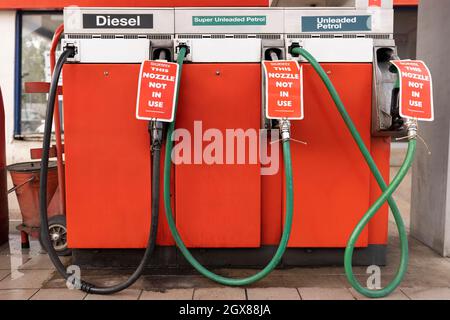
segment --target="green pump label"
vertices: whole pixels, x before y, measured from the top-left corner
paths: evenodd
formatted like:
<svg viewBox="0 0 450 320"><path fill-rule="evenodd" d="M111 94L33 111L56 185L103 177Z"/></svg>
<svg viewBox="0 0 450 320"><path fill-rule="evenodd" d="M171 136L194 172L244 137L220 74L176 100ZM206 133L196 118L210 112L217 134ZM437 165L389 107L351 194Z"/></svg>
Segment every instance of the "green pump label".
<svg viewBox="0 0 450 320"><path fill-rule="evenodd" d="M357 16L306 16L302 17L302 32L334 32L361 31L372 31L372 17L369 15L359 15Z"/></svg>
<svg viewBox="0 0 450 320"><path fill-rule="evenodd" d="M247 25L253 25L258 26L267 24L267 16L257 16L251 15L253 16L192 16L192 22L193 26L226 26Z"/></svg>

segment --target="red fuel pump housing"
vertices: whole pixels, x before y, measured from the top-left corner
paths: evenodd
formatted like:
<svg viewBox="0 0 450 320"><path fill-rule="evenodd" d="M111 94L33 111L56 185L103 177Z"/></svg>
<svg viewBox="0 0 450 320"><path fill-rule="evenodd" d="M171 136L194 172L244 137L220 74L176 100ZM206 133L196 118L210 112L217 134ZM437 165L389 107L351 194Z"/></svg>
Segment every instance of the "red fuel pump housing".
<svg viewBox="0 0 450 320"><path fill-rule="evenodd" d="M147 242L150 217L150 144L146 121L135 120L135 109L139 64L68 64L64 68L65 135L68 239L69 247L80 249L119 248L143 248ZM353 228L380 192L355 144L347 130L325 88L310 67L305 66L305 121L293 122L292 132L293 138L307 142L308 146L292 143L295 200L293 233L289 244L290 248L344 248ZM284 182L281 162L277 175L260 176L261 164L229 165L186 164L173 167L172 198L176 223L187 245L193 248L256 248L278 244L283 226ZM183 69L176 128L185 128L194 136L194 121L202 121L203 131L213 128L223 131L227 129L260 129L261 108L261 64L186 64ZM372 64L330 63L323 65L340 94L357 127L387 180L389 176L390 139L371 137ZM384 207L372 221L361 237L358 246L364 248L370 245L386 245L388 208ZM158 246L174 246L164 215L164 207L161 200Z"/></svg>

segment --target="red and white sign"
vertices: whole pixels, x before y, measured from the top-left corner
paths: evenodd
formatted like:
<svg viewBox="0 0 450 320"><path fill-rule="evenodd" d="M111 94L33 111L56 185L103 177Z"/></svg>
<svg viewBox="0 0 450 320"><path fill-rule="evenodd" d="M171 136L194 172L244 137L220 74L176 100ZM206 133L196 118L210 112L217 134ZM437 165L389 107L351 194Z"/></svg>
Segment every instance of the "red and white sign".
<svg viewBox="0 0 450 320"><path fill-rule="evenodd" d="M136 110L136 115L137 119L146 120L151 120L169 122L173 122L174 115L178 82L178 64L161 61L144 61L141 65L138 88L138 94Z"/></svg>
<svg viewBox="0 0 450 320"><path fill-rule="evenodd" d="M288 60L290 61L264 61L263 65L265 73L265 93L266 115L267 119L280 119L301 120L304 118L303 101L303 70L296 61Z"/></svg>
<svg viewBox="0 0 450 320"><path fill-rule="evenodd" d="M382 0L368 0L368 3L369 7L381 7L382 3L381 4Z"/></svg>
<svg viewBox="0 0 450 320"><path fill-rule="evenodd" d="M391 62L399 70L400 84L400 91L399 95L400 105L400 115L405 118L410 119L415 119L425 121L434 121L433 91L432 86L432 79L430 71L423 61L413 60L399 60Z"/></svg>

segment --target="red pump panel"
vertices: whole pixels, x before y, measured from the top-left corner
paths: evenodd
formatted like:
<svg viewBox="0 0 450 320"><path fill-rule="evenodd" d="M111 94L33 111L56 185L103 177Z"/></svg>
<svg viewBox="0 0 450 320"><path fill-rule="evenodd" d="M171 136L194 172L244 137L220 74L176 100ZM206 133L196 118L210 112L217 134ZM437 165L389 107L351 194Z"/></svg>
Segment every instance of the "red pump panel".
<svg viewBox="0 0 450 320"><path fill-rule="evenodd" d="M270 167L273 169L278 168L277 173L273 175L261 175L261 202L262 206L261 210L262 226L262 245L276 245L280 242L283 223L282 202L283 204L283 185L285 181L283 174L283 164L282 149L280 145L278 152L279 153L278 162L278 167L272 163L262 166L265 167ZM272 144L268 144L269 152L273 152ZM273 161L276 161L272 155Z"/></svg>
<svg viewBox="0 0 450 320"><path fill-rule="evenodd" d="M175 169L175 198L178 230L188 247L259 247L261 240L261 190L260 163L250 164L221 164L217 165L185 164L177 165ZM177 128L187 129L194 137L194 121L202 121L203 131L212 128L220 130L225 138L225 129L250 129L259 130L261 111L261 64L185 64L181 84L180 101L177 114ZM203 150L210 142L202 142ZM191 159L194 159L194 150L191 150ZM237 154L235 142L235 158Z"/></svg>
<svg viewBox="0 0 450 320"><path fill-rule="evenodd" d="M371 152L376 163L386 182L390 182L390 162L391 138L387 137L372 137ZM388 241L388 221L389 207L387 202L371 220L369 224L369 244L378 245L386 245ZM370 206L380 197L382 193L375 179L372 174L370 185Z"/></svg>
<svg viewBox="0 0 450 320"><path fill-rule="evenodd" d="M67 206L68 243L70 248L142 248L146 246L150 224L151 168L149 134L147 128L148 122L135 119L136 95L140 64L69 64L64 67L64 106ZM173 244L166 225L163 202L161 196L160 223L157 243L164 246Z"/></svg>
<svg viewBox="0 0 450 320"><path fill-rule="evenodd" d="M65 136L66 144L67 210L69 246L73 248L141 248L146 245L150 216L150 155L147 122L134 119L136 92L139 65L71 64L64 66ZM351 232L359 219L380 192L355 144L347 130L324 86L310 67L305 66L305 120L292 122L293 138L308 142L308 146L292 142L294 174L295 206L293 231L290 247L344 247ZM284 179L280 156L280 171L274 176L261 176L259 163L252 165L177 165L174 170L172 185L176 185L174 209L177 225L184 240L190 247L257 247L261 245L276 245L280 237L283 217ZM177 127L186 129L193 134L194 121L202 121L203 132L209 128L226 129L260 129L261 73L260 64L186 64L183 70ZM370 117L372 70L371 64L324 64L344 102L386 179L389 177L389 139L370 137ZM368 229L361 236L359 246L370 244L386 244L387 230L387 205L371 222ZM158 240L158 245L174 245L167 224L161 198L160 222Z"/></svg>
<svg viewBox="0 0 450 320"><path fill-rule="evenodd" d="M294 222L289 247L345 247L351 233L359 220L369 207L370 197L370 178L369 169L339 114L327 90L310 65L304 65L304 89L305 121L292 121L292 138L308 142L307 146L292 141L292 153L294 188ZM322 64L325 70L329 75L368 148L371 148L372 64ZM368 246L368 230L366 229L361 236L357 246Z"/></svg>

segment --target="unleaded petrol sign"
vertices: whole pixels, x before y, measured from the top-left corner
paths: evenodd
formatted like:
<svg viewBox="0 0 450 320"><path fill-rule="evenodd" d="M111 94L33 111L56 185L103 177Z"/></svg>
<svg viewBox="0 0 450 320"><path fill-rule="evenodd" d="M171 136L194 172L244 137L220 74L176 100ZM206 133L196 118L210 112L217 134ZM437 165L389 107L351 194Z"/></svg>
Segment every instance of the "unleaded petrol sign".
<svg viewBox="0 0 450 320"><path fill-rule="evenodd" d="M302 32L338 32L336 31L344 32L367 31L372 31L372 17L369 15L355 15L351 16L302 16Z"/></svg>

